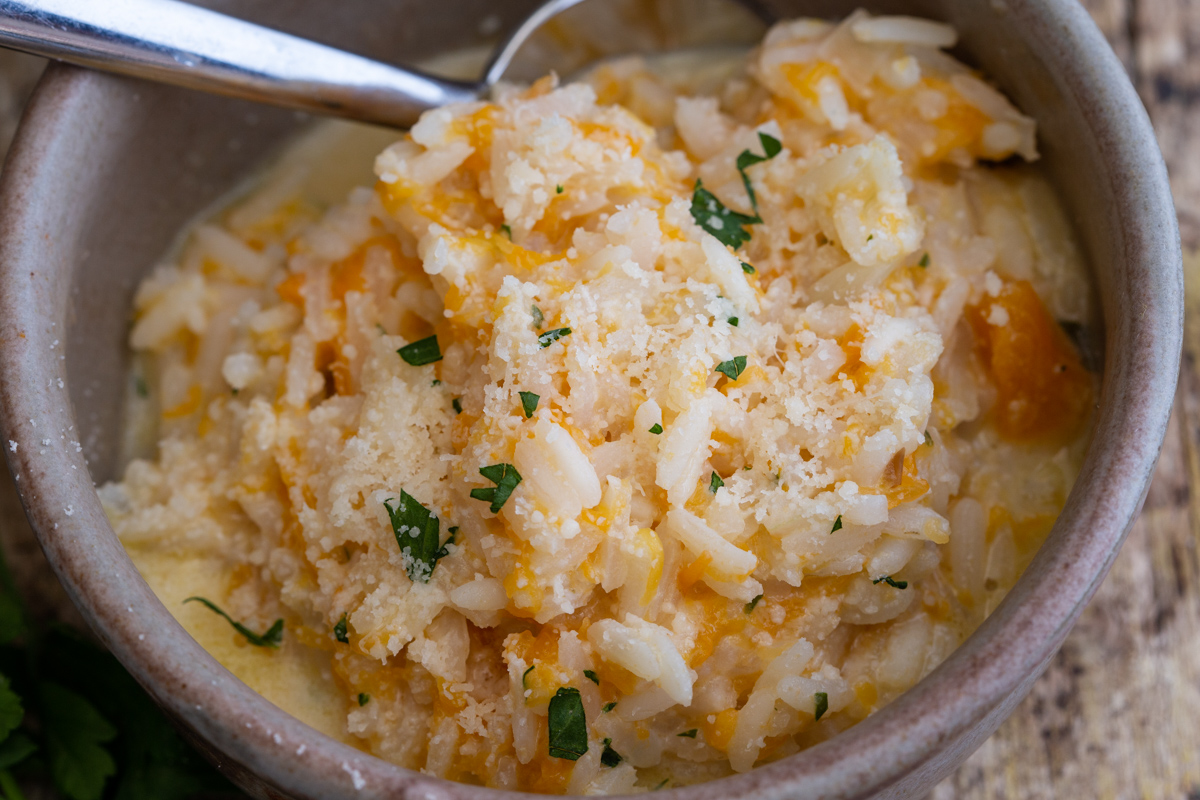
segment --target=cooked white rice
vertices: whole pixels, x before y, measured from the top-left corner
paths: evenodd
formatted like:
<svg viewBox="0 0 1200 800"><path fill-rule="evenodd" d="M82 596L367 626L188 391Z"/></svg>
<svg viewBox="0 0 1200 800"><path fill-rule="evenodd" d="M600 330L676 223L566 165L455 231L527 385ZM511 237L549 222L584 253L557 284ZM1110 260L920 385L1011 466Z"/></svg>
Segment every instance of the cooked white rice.
<svg viewBox="0 0 1200 800"><path fill-rule="evenodd" d="M173 613L232 669L273 700L330 733L398 764L457 780L544 792L619 793L706 780L787 756L863 720L931 671L1003 598L1046 535L1069 492L1083 449L1094 379L1057 323L1088 326L1085 272L1052 190L1033 169L985 162L1037 159L1034 124L992 87L938 49L954 44L954 30L931 21L857 14L837 25L806 19L781 24L713 94L692 97L686 75L656 73L638 58L605 64L580 84L500 88L493 100L434 110L376 159L377 183L324 210L313 202L294 163L234 207L194 228L181 254L140 286L130 346L142 355L130 415L158 439L155 457L131 461L122 482L100 489L115 530ZM576 760L557 756L547 708L564 686L586 716L586 752ZM256 647L205 608L179 600L203 593L255 632L285 620L282 647ZM392 524L404 492L436 517L443 555L420 558L415 517ZM441 360L423 365L404 347L432 337Z"/></svg>

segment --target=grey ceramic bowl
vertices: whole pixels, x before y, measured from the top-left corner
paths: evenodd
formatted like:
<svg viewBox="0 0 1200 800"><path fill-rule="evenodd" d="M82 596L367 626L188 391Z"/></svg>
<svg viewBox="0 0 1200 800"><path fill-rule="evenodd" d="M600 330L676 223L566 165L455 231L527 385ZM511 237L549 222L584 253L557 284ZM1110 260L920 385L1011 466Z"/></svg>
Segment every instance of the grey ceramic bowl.
<svg viewBox="0 0 1200 800"><path fill-rule="evenodd" d="M257 797L324 798L339 797L498 800L504 793L450 783L401 769L324 737L276 708L233 677L184 632L141 579L108 525L92 486L113 477L131 292L185 221L233 185L302 120L293 114L58 66L42 80L11 153L0 191L0 365L3 447L31 521L56 572L94 630L192 739L227 775ZM868 720L829 742L750 773L660 796L771 798L900 798L920 795L970 754L1016 706L1049 661L1111 564L1147 490L1172 403L1182 340L1182 282L1177 230L1165 170L1146 115L1116 58L1082 8L1072 0L884 0L863 3L873 11L916 14L951 21L962 34L960 54L998 82L1040 125L1042 153L1086 248L1101 300L1105 347L1104 376L1095 439L1068 504L1041 552L1004 603L968 641L918 686ZM485 14L519 15L528 3L478 0L320 2L227 0L213 5L271 25L377 57L413 61L475 40ZM858 2L767 2L778 13L842 17Z"/></svg>

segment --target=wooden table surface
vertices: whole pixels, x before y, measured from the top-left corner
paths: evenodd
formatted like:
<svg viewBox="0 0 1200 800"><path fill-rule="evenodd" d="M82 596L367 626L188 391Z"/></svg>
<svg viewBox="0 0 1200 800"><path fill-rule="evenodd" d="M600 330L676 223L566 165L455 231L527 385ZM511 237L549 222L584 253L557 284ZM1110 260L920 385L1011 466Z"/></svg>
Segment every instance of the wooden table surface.
<svg viewBox="0 0 1200 800"><path fill-rule="evenodd" d="M1183 368L1171 428L1146 504L1111 572L1050 667L1012 717L958 771L935 789L930 800L1152 799L1200 800L1200 562L1196 553L1200 503L1200 259L1194 252L1200 245L1200 0L1083 0L1133 78L1151 115L1169 169L1187 258L1188 315ZM26 526L7 475L0 478L0 542L18 569L18 580L34 605L46 614L77 619L48 571ZM0 106L10 102L11 87L0 85Z"/></svg>

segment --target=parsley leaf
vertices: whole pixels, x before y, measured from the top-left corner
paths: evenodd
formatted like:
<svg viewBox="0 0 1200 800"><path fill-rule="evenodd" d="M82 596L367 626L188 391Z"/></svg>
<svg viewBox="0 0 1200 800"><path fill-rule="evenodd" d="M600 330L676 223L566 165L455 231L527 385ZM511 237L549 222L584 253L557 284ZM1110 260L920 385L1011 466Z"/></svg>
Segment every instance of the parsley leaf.
<svg viewBox="0 0 1200 800"><path fill-rule="evenodd" d="M720 487L724 486L724 482L714 470L710 477L709 489L711 493L715 494Z"/></svg>
<svg viewBox="0 0 1200 800"><path fill-rule="evenodd" d="M533 414L536 410L540 400L540 395L531 392L521 391L519 393L523 410L526 418L531 418Z"/></svg>
<svg viewBox="0 0 1200 800"><path fill-rule="evenodd" d="M745 274L753 274L756 272L756 268L750 264L744 261L740 261L741 266Z"/></svg>
<svg viewBox="0 0 1200 800"><path fill-rule="evenodd" d="M388 513L395 538L402 554L406 572L412 582L427 583L438 560L449 554L446 547L440 545L440 520L409 494L401 489L399 503L394 510L390 504L390 499L383 502Z"/></svg>
<svg viewBox="0 0 1200 800"><path fill-rule="evenodd" d="M747 357L743 356L737 356L727 361L722 362L715 367L716 371L725 375L731 380L737 380L746 367Z"/></svg>
<svg viewBox="0 0 1200 800"><path fill-rule="evenodd" d="M479 488L471 490L470 497L474 499L490 502L490 509L493 514L498 513L522 479L519 473L513 465L504 463L484 467L479 470L481 475L497 485L493 488Z"/></svg>
<svg viewBox="0 0 1200 800"><path fill-rule="evenodd" d="M928 252L925 252L922 256L918 263L919 267L926 268L930 265L930 258Z"/></svg>
<svg viewBox="0 0 1200 800"><path fill-rule="evenodd" d="M564 327L544 332L538 336L538 341L541 348L546 348L559 339L571 334L572 330L568 327Z"/></svg>
<svg viewBox="0 0 1200 800"><path fill-rule="evenodd" d="M828 694L825 692L818 692L814 694L814 721L819 721L828 709Z"/></svg>
<svg viewBox="0 0 1200 800"><path fill-rule="evenodd" d="M734 327L739 327L739 317L731 317L727 319L728 324Z"/></svg>
<svg viewBox="0 0 1200 800"><path fill-rule="evenodd" d="M544 315L538 306L534 305L531 309L531 315L533 319L534 326L536 330L541 330L544 322Z"/></svg>
<svg viewBox="0 0 1200 800"><path fill-rule="evenodd" d="M454 397L452 400L452 407L456 414L461 414L463 409L462 410L461 397Z"/></svg>
<svg viewBox="0 0 1200 800"><path fill-rule="evenodd" d="M348 625L347 614L343 613L340 619L335 625L333 629L336 640L341 643L345 644L349 644L348 631Z"/></svg>
<svg viewBox="0 0 1200 800"><path fill-rule="evenodd" d="M745 605L744 610L747 615L751 614L762 600L764 595L760 594L753 598L750 602Z"/></svg>
<svg viewBox="0 0 1200 800"><path fill-rule="evenodd" d="M621 763L623 759L611 746L612 738L605 738L603 741L604 748L601 755L601 763L606 767L612 768L617 766Z"/></svg>
<svg viewBox="0 0 1200 800"><path fill-rule="evenodd" d="M616 707L617 703L616 701L612 701L602 706L602 713L608 713L612 711Z"/></svg>
<svg viewBox="0 0 1200 800"><path fill-rule="evenodd" d="M661 435L664 429L661 424L655 423L652 427L648 429L650 433L657 435Z"/></svg>
<svg viewBox="0 0 1200 800"><path fill-rule="evenodd" d="M591 681L595 684L599 686L600 681L596 672L592 670L588 669L583 671L583 674Z"/></svg>
<svg viewBox="0 0 1200 800"><path fill-rule="evenodd" d="M694 728L677 734L677 737L695 739L699 730Z"/></svg>
<svg viewBox="0 0 1200 800"><path fill-rule="evenodd" d="M690 212L696 224L724 244L735 249L750 240L750 234L744 230L744 226L760 222L760 218L747 216L726 208L712 193L702 187L702 182L698 179L695 185Z"/></svg>
<svg viewBox="0 0 1200 800"><path fill-rule="evenodd" d="M422 366L442 360L443 356L438 343L437 336L433 335L401 347L397 352L405 362L413 366Z"/></svg>
<svg viewBox="0 0 1200 800"><path fill-rule="evenodd" d="M116 764L102 744L115 738L117 731L86 699L56 683L47 681L40 684L41 721L44 727L47 755L51 776L58 790L74 800L100 800L107 778L116 773Z"/></svg>
<svg viewBox="0 0 1200 800"><path fill-rule="evenodd" d="M266 632L260 635L255 633L240 623L234 620L213 602L205 598L193 595L182 602L186 603L196 601L200 602L212 611L226 619L237 632L247 639L250 644L260 647L278 648L282 638L284 623L283 619L277 619Z"/></svg>
<svg viewBox="0 0 1200 800"><path fill-rule="evenodd" d="M740 174L749 199L757 217L758 213L757 200L751 181L745 171L750 166L772 159L781 152L782 146L778 139L759 131L758 137L764 151L765 156L759 156L750 152L748 149L741 152L736 159L736 167ZM761 222L760 218L755 221Z"/></svg>
<svg viewBox="0 0 1200 800"><path fill-rule="evenodd" d="M20 698L10 687L9 679L0 674L0 740L4 739L19 726L24 717L24 710Z"/></svg>
<svg viewBox="0 0 1200 800"><path fill-rule="evenodd" d="M37 745L26 735L18 731L10 735L0 743L0 771L5 771L18 764L37 750ZM14 798L7 788L0 786L7 797Z"/></svg>
<svg viewBox="0 0 1200 800"><path fill-rule="evenodd" d="M932 447L934 444L933 438L927 430L924 434L924 444L927 446Z"/></svg>
<svg viewBox="0 0 1200 800"><path fill-rule="evenodd" d="M366 693L359 693L357 697L358 705L361 707L366 705L370 700L370 695Z"/></svg>
<svg viewBox="0 0 1200 800"><path fill-rule="evenodd" d="M562 194L564 190L564 187L560 184L556 186L556 194Z"/></svg>
<svg viewBox="0 0 1200 800"><path fill-rule="evenodd" d="M831 529L830 533L832 533L842 529L843 526L842 521L842 516L838 515Z"/></svg>
<svg viewBox="0 0 1200 800"><path fill-rule="evenodd" d="M522 675L522 688L528 689L527 679L529 674L536 668L536 664L531 664L524 672Z"/></svg>
<svg viewBox="0 0 1200 800"><path fill-rule="evenodd" d="M548 748L550 756L568 760L575 761L588 752L588 742L586 718L579 690L572 687L560 687L550 701L548 709Z"/></svg>
<svg viewBox="0 0 1200 800"><path fill-rule="evenodd" d="M889 575L871 581L874 584L879 584L880 582L884 582L891 587L902 590L908 587L908 581L896 581Z"/></svg>
<svg viewBox="0 0 1200 800"><path fill-rule="evenodd" d="M507 224L503 224L500 226L500 230L505 233L509 240L512 241L512 232L511 227Z"/></svg>

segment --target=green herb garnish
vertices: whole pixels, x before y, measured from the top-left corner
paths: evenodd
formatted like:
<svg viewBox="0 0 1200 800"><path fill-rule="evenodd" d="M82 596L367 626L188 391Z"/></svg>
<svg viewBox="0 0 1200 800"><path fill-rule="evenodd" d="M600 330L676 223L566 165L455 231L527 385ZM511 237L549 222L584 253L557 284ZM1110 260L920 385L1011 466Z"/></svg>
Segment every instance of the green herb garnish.
<svg viewBox="0 0 1200 800"><path fill-rule="evenodd" d="M510 241L512 241L512 232L511 227L507 224L502 224L499 229L506 234Z"/></svg>
<svg viewBox="0 0 1200 800"><path fill-rule="evenodd" d="M493 514L498 513L522 479L515 467L510 464L503 463L487 466L479 470L481 475L497 485L493 488L479 488L471 490L469 497L491 503L490 509Z"/></svg>
<svg viewBox="0 0 1200 800"><path fill-rule="evenodd" d="M724 482L714 470L710 475L709 491L714 494L716 493L718 489L724 486Z"/></svg>
<svg viewBox="0 0 1200 800"><path fill-rule="evenodd" d="M341 643L345 644L349 644L348 631L348 623L347 614L343 613L340 619L334 626L333 630L336 640Z"/></svg>
<svg viewBox="0 0 1200 800"><path fill-rule="evenodd" d="M196 601L200 602L211 610L227 620L237 632L247 639L250 644L260 647L278 648L281 641L284 627L284 619L277 619L266 632L260 635L255 633L240 623L234 620L216 604L205 598L193 595L182 602L186 603Z"/></svg>
<svg viewBox="0 0 1200 800"><path fill-rule="evenodd" d="M873 580L872 583L877 584L884 582L891 587L902 590L908 587L908 581L896 581L889 575Z"/></svg>
<svg viewBox="0 0 1200 800"><path fill-rule="evenodd" d="M738 327L739 323L739 317L731 317L727 319L728 324L734 327Z"/></svg>
<svg viewBox="0 0 1200 800"><path fill-rule="evenodd" d="M560 184L556 186L556 194L562 194L564 190L564 187Z"/></svg>
<svg viewBox="0 0 1200 800"><path fill-rule="evenodd" d="M933 438L927 430L924 434L924 444L927 446L932 447L934 444Z"/></svg>
<svg viewBox="0 0 1200 800"><path fill-rule="evenodd" d="M838 515L832 527L830 532L831 534L843 528L842 520L842 516Z"/></svg>
<svg viewBox="0 0 1200 800"><path fill-rule="evenodd" d="M531 315L533 319L535 329L540 330L544 322L544 315L538 306L534 305L531 309Z"/></svg>
<svg viewBox="0 0 1200 800"><path fill-rule="evenodd" d="M461 397L454 397L452 400L452 407L456 414L461 414L463 409L462 410Z"/></svg>
<svg viewBox="0 0 1200 800"><path fill-rule="evenodd" d="M828 694L825 692L818 692L814 694L814 721L819 721L828 709Z"/></svg>
<svg viewBox="0 0 1200 800"><path fill-rule="evenodd" d="M583 674L591 681L595 684L599 686L600 682L597 673L592 670L588 669L583 671Z"/></svg>
<svg viewBox="0 0 1200 800"><path fill-rule="evenodd" d="M433 335L424 339L408 344L397 351L405 362L413 366L421 366L440 361L443 357L438 344L437 336Z"/></svg>
<svg viewBox="0 0 1200 800"><path fill-rule="evenodd" d="M928 252L925 252L917 264L923 268L927 268L930 263L930 258Z"/></svg>
<svg viewBox="0 0 1200 800"><path fill-rule="evenodd" d="M677 734L677 737L688 738L695 739L699 730L694 728Z"/></svg>
<svg viewBox="0 0 1200 800"><path fill-rule="evenodd" d="M400 550L407 575L414 582L427 583L438 560L449 555L447 548L440 545L440 520L408 493L401 490L399 503L395 509L390 505L391 499L384 501L395 537Z"/></svg>
<svg viewBox="0 0 1200 800"><path fill-rule="evenodd" d="M542 348L548 347L554 342L568 335L572 332L570 327L564 327L544 332L538 336L538 342Z"/></svg>
<svg viewBox="0 0 1200 800"><path fill-rule="evenodd" d="M612 738L605 738L603 741L604 748L601 755L601 763L605 766L611 768L618 766L622 762L622 758L611 746Z"/></svg>
<svg viewBox="0 0 1200 800"><path fill-rule="evenodd" d="M521 391L519 394L523 410L526 418L531 418L537 407L540 400L540 396L531 392Z"/></svg>
<svg viewBox="0 0 1200 800"><path fill-rule="evenodd" d="M366 693L359 693L357 697L358 705L361 707L366 705L370 700L370 695Z"/></svg>
<svg viewBox="0 0 1200 800"><path fill-rule="evenodd" d="M548 709L548 750L551 757L575 761L588 752L588 743L586 717L579 690L572 687L560 687L550 701Z"/></svg>
<svg viewBox="0 0 1200 800"><path fill-rule="evenodd" d="M608 713L612 711L617 705L617 701L613 701L606 704L602 707L602 713Z"/></svg>
<svg viewBox="0 0 1200 800"><path fill-rule="evenodd" d="M747 357L743 356L737 356L730 360L719 363L714 370L725 375L731 380L737 380L746 367Z"/></svg>
<svg viewBox="0 0 1200 800"><path fill-rule="evenodd" d="M526 669L522 675L522 687L528 690L527 678L530 673L536 668L536 664L532 664Z"/></svg>
<svg viewBox="0 0 1200 800"><path fill-rule="evenodd" d="M765 153L762 157L752 153L748 149L741 152L736 159L736 165L756 216L756 222L762 222L758 217L757 199L750 179L745 171L748 167L771 159L778 155L782 148L780 141L765 133L759 132L758 137Z"/></svg>
<svg viewBox="0 0 1200 800"><path fill-rule="evenodd" d="M756 272L756 268L750 264L744 261L740 261L741 266L745 274L753 274Z"/></svg>
<svg viewBox="0 0 1200 800"><path fill-rule="evenodd" d="M753 612L765 595L759 594L743 607L745 612L748 616Z"/></svg>
<svg viewBox="0 0 1200 800"><path fill-rule="evenodd" d="M664 429L661 424L655 423L652 427L648 429L650 433L657 435L661 435Z"/></svg>
<svg viewBox="0 0 1200 800"><path fill-rule="evenodd" d="M438 379L435 379L431 381L431 386L434 387L441 385L442 381Z"/></svg>
<svg viewBox="0 0 1200 800"><path fill-rule="evenodd" d="M695 184L691 207L691 214L697 225L726 245L735 249L750 240L750 234L742 227L762 221L757 216L753 217L738 213L727 208L710 192L702 187L702 182L698 179Z"/></svg>

